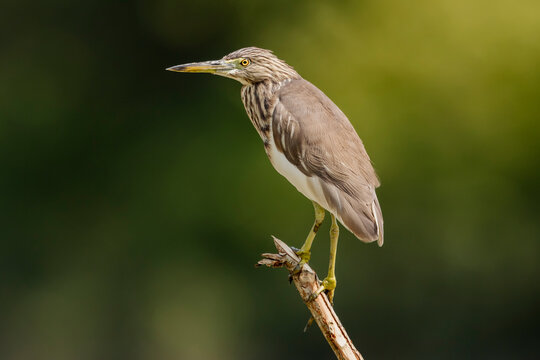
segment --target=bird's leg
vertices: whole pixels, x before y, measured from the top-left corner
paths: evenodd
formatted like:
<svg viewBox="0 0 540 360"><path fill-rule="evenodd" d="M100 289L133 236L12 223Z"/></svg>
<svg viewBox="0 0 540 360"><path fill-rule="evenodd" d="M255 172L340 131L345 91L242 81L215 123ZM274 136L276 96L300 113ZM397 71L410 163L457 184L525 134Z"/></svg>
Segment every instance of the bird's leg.
<svg viewBox="0 0 540 360"><path fill-rule="evenodd" d="M339 234L339 227L336 220L335 216L331 213L332 223L330 230L330 251L329 268L327 277L322 281L322 285L311 295L309 300L315 299L320 293L324 291L326 292L331 304L333 304L334 291L337 285L337 281L335 275L335 263L336 259L337 249Z"/></svg>
<svg viewBox="0 0 540 360"><path fill-rule="evenodd" d="M310 258L311 252L310 250L314 239L319 228L324 219L325 215L325 210L317 202L313 202L315 213L315 220L313 225L303 245L296 253L301 259L301 260L297 267L298 271L305 264L309 262Z"/></svg>

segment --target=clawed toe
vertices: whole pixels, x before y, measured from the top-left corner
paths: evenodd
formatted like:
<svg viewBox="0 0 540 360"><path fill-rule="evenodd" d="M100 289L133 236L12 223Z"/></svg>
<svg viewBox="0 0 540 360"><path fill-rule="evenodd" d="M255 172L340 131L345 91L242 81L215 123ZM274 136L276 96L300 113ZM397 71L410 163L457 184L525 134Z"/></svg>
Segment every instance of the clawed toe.
<svg viewBox="0 0 540 360"><path fill-rule="evenodd" d="M299 262L292 271L291 274L292 275L296 275L300 273L301 272L304 265L308 262L303 260Z"/></svg>
<svg viewBox="0 0 540 360"><path fill-rule="evenodd" d="M325 292L331 304L333 305L334 292L337 285L337 282L335 277L326 277L322 282L321 286L309 296L308 301L312 301L318 297L322 292Z"/></svg>
<svg viewBox="0 0 540 360"><path fill-rule="evenodd" d="M304 265L308 263L310 259L310 255L311 255L310 251L299 250L295 249L295 253L299 256L301 260L300 261L293 270L291 275L295 275L299 273L300 273Z"/></svg>

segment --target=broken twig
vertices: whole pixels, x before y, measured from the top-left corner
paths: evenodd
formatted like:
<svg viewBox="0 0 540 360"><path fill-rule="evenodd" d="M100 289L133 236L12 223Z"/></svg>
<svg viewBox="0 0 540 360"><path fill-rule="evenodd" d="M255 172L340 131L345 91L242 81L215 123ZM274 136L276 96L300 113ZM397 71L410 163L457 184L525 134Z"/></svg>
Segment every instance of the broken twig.
<svg viewBox="0 0 540 360"><path fill-rule="evenodd" d="M308 308L330 346L339 360L363 360L362 356L354 346L345 329L336 314L326 295L322 293L313 300L309 300L310 295L316 291L320 286L320 282L315 272L309 265L305 264L300 271L295 273L294 271L300 260L294 251L286 244L273 236L274 244L278 252L277 254L266 253L261 255L263 258L257 263L258 267L263 265L274 268L281 267L285 267L289 272L302 299Z"/></svg>

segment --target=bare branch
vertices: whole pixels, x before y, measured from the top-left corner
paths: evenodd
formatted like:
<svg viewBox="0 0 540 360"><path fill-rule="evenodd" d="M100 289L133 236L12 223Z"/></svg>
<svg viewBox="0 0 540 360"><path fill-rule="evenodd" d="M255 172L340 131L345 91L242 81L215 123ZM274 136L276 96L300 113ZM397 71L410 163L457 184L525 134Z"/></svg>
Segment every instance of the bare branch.
<svg viewBox="0 0 540 360"><path fill-rule="evenodd" d="M308 265L304 265L299 273L293 273L300 260L293 250L286 244L277 238L273 237L278 254L265 253L257 265L261 266L263 265L274 268L281 267L285 267L289 272L302 299L308 308L330 346L339 360L363 360L362 356L354 346L345 329L333 309L326 295L322 294L313 300L308 301L311 294L315 292L320 286L320 282L314 270Z"/></svg>

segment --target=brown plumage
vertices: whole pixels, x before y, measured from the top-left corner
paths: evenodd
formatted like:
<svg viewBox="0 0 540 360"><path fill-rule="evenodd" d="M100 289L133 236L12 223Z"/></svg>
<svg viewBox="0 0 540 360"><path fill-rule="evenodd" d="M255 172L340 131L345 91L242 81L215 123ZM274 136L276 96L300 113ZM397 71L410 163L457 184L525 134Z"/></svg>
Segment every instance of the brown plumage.
<svg viewBox="0 0 540 360"><path fill-rule="evenodd" d="M299 75L292 67L276 57L271 51L254 47L248 47L233 52L219 60L175 66L168 70L187 72L207 72L235 79L243 84L241 95L247 114L264 142L266 152L277 171L287 178L300 192L336 216L341 223L361 240L367 242L378 241L379 246L383 244L383 218L375 190L380 184L361 140L345 115L323 92Z"/></svg>
<svg viewBox="0 0 540 360"><path fill-rule="evenodd" d="M280 153L306 176L318 179L323 194L308 194L292 181L299 191L335 215L341 223L363 241L368 242L377 240L380 246L383 242L383 221L379 203L375 191L380 184L363 144L350 122L340 109L319 89L303 78L291 67L276 57L269 51L256 48L245 48L226 56L225 59L242 58L250 58L252 71L246 75L242 93L242 99L248 115L264 141L267 154L274 165L271 153L272 141Z"/></svg>

